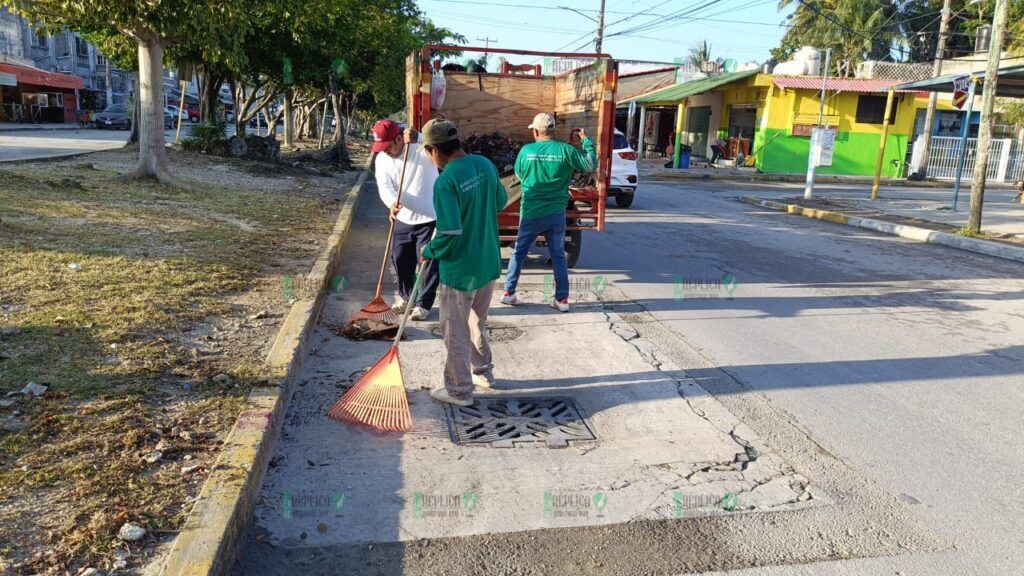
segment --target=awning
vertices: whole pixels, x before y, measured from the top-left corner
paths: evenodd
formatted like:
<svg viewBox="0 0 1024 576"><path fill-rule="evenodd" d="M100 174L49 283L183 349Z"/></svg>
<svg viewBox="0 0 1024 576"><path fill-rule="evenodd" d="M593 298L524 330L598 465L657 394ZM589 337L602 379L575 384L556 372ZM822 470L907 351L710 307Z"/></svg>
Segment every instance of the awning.
<svg viewBox="0 0 1024 576"><path fill-rule="evenodd" d="M28 84L61 89L84 89L84 80L79 77L71 75L58 73L52 73L36 68L15 65L7 63L0 63L0 73L4 73L13 74L17 79L17 84Z"/></svg>
<svg viewBox="0 0 1024 576"><path fill-rule="evenodd" d="M17 86L17 77L13 74L8 73L4 72L0 72L0 86Z"/></svg>
<svg viewBox="0 0 1024 576"><path fill-rule="evenodd" d="M864 93L872 93L887 92L900 81L894 80L847 78L829 78L826 82L825 90L830 91ZM824 78L811 76L775 76L771 79L776 87L787 89L807 89L821 91ZM917 91L898 88L895 91Z"/></svg>
<svg viewBox="0 0 1024 576"><path fill-rule="evenodd" d="M755 69L731 73L675 85L632 98L640 104L649 105L653 104L674 105L688 97L710 91L720 86L757 74L759 70Z"/></svg>
<svg viewBox="0 0 1024 576"><path fill-rule="evenodd" d="M1018 65L998 69L998 75L997 96L1004 97L1024 98L1024 65ZM953 80L968 74L964 73L958 73L945 75L925 80L899 85L897 89L912 91L943 92L954 92ZM977 78L983 79L987 73L983 70L970 73ZM983 90L983 83L979 81L976 86L976 94L980 95Z"/></svg>
<svg viewBox="0 0 1024 576"><path fill-rule="evenodd" d="M616 91L616 95L620 103L628 103L633 98L675 84L676 68L671 68L619 76Z"/></svg>

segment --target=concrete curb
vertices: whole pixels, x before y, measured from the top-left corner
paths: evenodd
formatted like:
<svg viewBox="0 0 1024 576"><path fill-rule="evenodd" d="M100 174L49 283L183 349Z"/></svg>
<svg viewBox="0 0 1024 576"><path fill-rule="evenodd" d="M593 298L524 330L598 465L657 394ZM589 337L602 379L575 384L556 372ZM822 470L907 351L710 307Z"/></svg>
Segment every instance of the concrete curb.
<svg viewBox="0 0 1024 576"><path fill-rule="evenodd" d="M7 132L34 131L50 131L73 130L80 130L87 129L74 124L75 125L61 126L54 126L44 127L40 125L18 126L0 126L0 134Z"/></svg>
<svg viewBox="0 0 1024 576"><path fill-rule="evenodd" d="M351 189L328 239L328 243L308 274L295 280L302 283L296 293L297 298L279 331L264 364L262 380L265 385L254 389L248 395L245 406L228 436L223 449L157 574L163 576L213 576L227 573L234 559L237 543L249 519L269 457L273 452L296 377L309 347L309 338L327 295L327 290L354 217L361 190L369 173L368 165Z"/></svg>
<svg viewBox="0 0 1024 576"><path fill-rule="evenodd" d="M1024 247L1015 247L980 239L963 237L958 235L918 227L847 215L840 213L804 207L798 205L781 203L744 195L740 201L753 205L798 215L861 228L923 242L931 243L1024 263Z"/></svg>

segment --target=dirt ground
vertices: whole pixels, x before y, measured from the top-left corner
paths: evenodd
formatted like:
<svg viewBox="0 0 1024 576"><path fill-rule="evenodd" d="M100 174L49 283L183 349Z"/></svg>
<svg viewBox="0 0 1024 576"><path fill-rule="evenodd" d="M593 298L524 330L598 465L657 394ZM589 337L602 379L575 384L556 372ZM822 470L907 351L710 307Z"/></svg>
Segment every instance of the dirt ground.
<svg viewBox="0 0 1024 576"><path fill-rule="evenodd" d="M137 575L175 533L211 466L297 289L293 277L306 273L319 253L358 170L344 173L284 161L275 165L170 152L171 170L191 191L124 179L136 160L134 151L120 149L76 158L0 166L0 574L80 574L87 568ZM354 165L364 166L369 152L367 143L351 142ZM122 538L130 523L146 530L140 540Z"/></svg>

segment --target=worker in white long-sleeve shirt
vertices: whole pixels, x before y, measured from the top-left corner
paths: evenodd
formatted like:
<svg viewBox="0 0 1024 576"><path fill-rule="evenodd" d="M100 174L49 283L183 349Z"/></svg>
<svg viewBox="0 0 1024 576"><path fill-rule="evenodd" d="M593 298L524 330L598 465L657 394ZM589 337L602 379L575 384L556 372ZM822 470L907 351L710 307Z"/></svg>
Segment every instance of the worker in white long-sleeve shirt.
<svg viewBox="0 0 1024 576"><path fill-rule="evenodd" d="M432 261L425 272L422 288L416 302L408 302L414 283L421 250L431 240L435 227L435 215L433 203L433 188L439 173L437 167L416 142L417 134L409 128L404 135L398 124L386 119L377 122L372 129L374 143L371 150L377 155L374 161L375 175L380 198L390 211L390 218L396 222L392 240L392 260L398 279L398 297L393 308L402 313L407 305L415 306L409 317L413 320L426 320L434 303L439 281L438 264ZM409 147L400 203L398 199L398 188L402 177L404 149L407 142Z"/></svg>

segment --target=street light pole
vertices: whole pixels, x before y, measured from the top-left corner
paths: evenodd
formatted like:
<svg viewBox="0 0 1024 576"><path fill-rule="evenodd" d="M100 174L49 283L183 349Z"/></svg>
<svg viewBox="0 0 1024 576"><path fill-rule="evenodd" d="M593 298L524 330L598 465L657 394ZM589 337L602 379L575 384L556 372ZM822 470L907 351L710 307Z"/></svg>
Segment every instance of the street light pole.
<svg viewBox="0 0 1024 576"><path fill-rule="evenodd" d="M998 71L1008 15L1008 0L996 0L993 20L991 41L983 87L981 116L974 169L972 176L972 187L968 229L975 233L980 233L986 175L991 145L991 138L994 121L993 113L998 81Z"/></svg>
<svg viewBox="0 0 1024 576"><path fill-rule="evenodd" d="M918 170L918 174L922 179L926 176L930 155L930 150L938 93L933 91L930 95L925 118L925 126L921 143L922 148ZM933 68L933 78L941 75L947 33L951 11L951 0L944 0Z"/></svg>
<svg viewBox="0 0 1024 576"><path fill-rule="evenodd" d="M604 26L605 4L605 0L600 0L600 6L597 27L595 45L595 52L599 54L602 52Z"/></svg>

